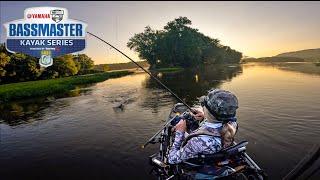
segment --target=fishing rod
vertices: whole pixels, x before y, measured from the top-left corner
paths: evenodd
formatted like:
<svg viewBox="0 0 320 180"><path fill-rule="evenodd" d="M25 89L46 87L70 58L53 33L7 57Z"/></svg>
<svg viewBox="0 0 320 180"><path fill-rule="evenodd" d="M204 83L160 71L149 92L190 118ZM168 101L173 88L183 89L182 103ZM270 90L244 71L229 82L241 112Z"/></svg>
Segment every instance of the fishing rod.
<svg viewBox="0 0 320 180"><path fill-rule="evenodd" d="M180 98L170 89L157 78L153 75L147 70L140 65L131 58L124 53L120 50L114 46L109 43L98 36L90 32L86 32L90 35L96 38L104 43L108 45L123 55L136 65L140 68L145 72L150 75L150 77L157 81L158 83L173 95L176 99L182 103L192 112L194 112L194 110L185 102Z"/></svg>
<svg viewBox="0 0 320 180"><path fill-rule="evenodd" d="M147 70L140 65L131 58L124 53L120 50L114 46L109 43L98 36L90 32L86 32L90 35L96 38L106 44L120 53L127 58L136 65L149 75L152 78L157 82L164 88L168 91L179 101L184 105L193 113L195 113L195 111L185 102L179 97L169 88ZM145 148L148 144L153 142L156 137L162 132L164 128L170 124L175 118L173 118L168 122L155 134L143 145L142 144L142 148Z"/></svg>

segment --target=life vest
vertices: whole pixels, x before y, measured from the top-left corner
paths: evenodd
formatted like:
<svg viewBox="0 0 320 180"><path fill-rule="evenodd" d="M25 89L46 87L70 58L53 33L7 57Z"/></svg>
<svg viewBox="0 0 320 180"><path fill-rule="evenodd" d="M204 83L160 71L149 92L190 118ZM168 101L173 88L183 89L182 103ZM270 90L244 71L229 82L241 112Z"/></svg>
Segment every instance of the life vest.
<svg viewBox="0 0 320 180"><path fill-rule="evenodd" d="M204 127L200 127L200 128L196 130L187 136L184 140L182 144L182 147L186 145L190 139L194 138L192 137L197 137L201 135L205 135L215 137L221 138L220 132L219 132L218 128L211 128L215 130L214 131L210 131L206 128Z"/></svg>
<svg viewBox="0 0 320 180"><path fill-rule="evenodd" d="M182 144L182 147L186 145L191 138L196 137L203 135L220 138L221 139L221 143L223 148L227 148L227 147L231 146L234 140L234 137L238 129L238 125L234 133L231 129L229 129L227 122L226 124L222 124L222 126L217 128L213 128L205 126L202 126L190 134L186 137ZM228 131L229 132L229 136L228 137L224 136L221 135L221 132L224 133ZM223 128L227 128L228 129L223 129ZM208 130L209 128L210 130L210 131Z"/></svg>
<svg viewBox="0 0 320 180"><path fill-rule="evenodd" d="M228 166L225 166L221 164L223 162L218 162L216 163L215 163L199 166L197 168L190 171L190 169L184 169L185 175L188 176L193 177L189 179L214 179L218 177L223 177L231 174L235 172L236 170ZM202 126L198 129L193 132L186 137L182 144L182 147L186 145L191 138L203 135L220 138L221 140L222 149L226 148L227 146L223 146L228 143L229 147L232 143L228 142L222 137L221 136L221 132L224 127L226 127L226 124L222 124L222 126L216 128L212 128L207 126ZM234 133L233 137L236 134ZM232 136L232 140L233 142L233 138Z"/></svg>

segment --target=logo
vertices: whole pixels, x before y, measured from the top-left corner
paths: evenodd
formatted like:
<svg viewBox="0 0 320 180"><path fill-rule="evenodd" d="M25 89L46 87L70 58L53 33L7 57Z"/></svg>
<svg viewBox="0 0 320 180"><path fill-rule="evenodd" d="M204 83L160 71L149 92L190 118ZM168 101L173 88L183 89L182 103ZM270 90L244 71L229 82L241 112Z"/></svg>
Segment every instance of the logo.
<svg viewBox="0 0 320 180"><path fill-rule="evenodd" d="M41 56L39 60L39 64L44 67L48 67L52 65L53 64L53 60L51 56L51 51L46 50L42 50L41 52Z"/></svg>
<svg viewBox="0 0 320 180"><path fill-rule="evenodd" d="M63 18L64 12L63 10L55 9L56 10L51 10L51 13L50 13L52 17L52 20L56 22L56 23L60 22Z"/></svg>
<svg viewBox="0 0 320 180"><path fill-rule="evenodd" d="M87 25L86 23L68 18L68 12L66 8L52 7L36 7L24 9L24 19L17 20L8 22L4 24L6 31L6 49L10 52L14 53L17 52L27 54L39 58L39 64L43 67L47 67L53 65L53 58L59 56L84 50L86 45L86 29Z"/></svg>

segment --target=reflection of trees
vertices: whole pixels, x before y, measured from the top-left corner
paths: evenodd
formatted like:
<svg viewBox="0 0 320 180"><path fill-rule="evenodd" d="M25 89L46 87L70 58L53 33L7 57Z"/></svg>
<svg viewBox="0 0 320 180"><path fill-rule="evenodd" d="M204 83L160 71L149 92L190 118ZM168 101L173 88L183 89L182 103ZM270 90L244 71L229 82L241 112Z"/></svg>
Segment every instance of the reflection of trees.
<svg viewBox="0 0 320 180"><path fill-rule="evenodd" d="M32 117L35 117L38 112L43 109L48 107L49 105L49 101L44 98L38 98L36 99L29 100L22 102L14 102L4 103L0 105L0 120L9 125L14 126L23 123L28 123Z"/></svg>
<svg viewBox="0 0 320 180"><path fill-rule="evenodd" d="M153 90L148 89L142 94L144 95L140 101L140 105L142 108L151 109L152 109L154 113L158 113L159 106L160 107L161 107L169 105L173 105L171 101L176 100L165 90L154 88L151 89ZM144 84L149 81L149 79L145 81L142 86L146 87L145 86Z"/></svg>
<svg viewBox="0 0 320 180"><path fill-rule="evenodd" d="M14 126L23 123L28 123L34 121L38 117L42 115L38 112L49 107L51 102L55 99L59 98L72 97L80 96L82 94L90 94L92 90L93 89L87 89L85 88L92 86L89 84L85 84L87 85L82 85L76 86L76 88L65 93L59 94L55 94L54 96L46 97L32 98L24 100L12 101L0 104L0 123L2 122L1 121L9 125Z"/></svg>
<svg viewBox="0 0 320 180"><path fill-rule="evenodd" d="M197 98L207 93L208 90L212 88L218 88L223 82L231 80L234 77L242 73L242 67L239 65L211 65L209 66L204 66L194 69L187 69L183 71L174 73L163 73L162 76L158 76L159 79L173 91L181 98L185 100L189 104L193 104L197 102ZM163 102L167 103L173 99L162 87L153 80L151 78L147 78L143 84L149 91L155 91L151 89L157 89L157 93L153 94L149 92L149 97L145 97L143 103L140 105L143 107L148 107L154 109L158 108L160 106L164 105ZM160 93L158 89L162 89Z"/></svg>

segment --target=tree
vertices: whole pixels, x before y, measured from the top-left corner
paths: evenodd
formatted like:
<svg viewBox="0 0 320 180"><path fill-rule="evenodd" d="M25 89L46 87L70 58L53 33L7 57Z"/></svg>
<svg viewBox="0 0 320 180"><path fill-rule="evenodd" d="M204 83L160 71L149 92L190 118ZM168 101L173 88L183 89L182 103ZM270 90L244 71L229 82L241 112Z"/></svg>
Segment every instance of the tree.
<svg viewBox="0 0 320 180"><path fill-rule="evenodd" d="M0 78L6 75L6 72L5 67L10 61L10 57L6 54L2 52L0 52ZM1 82L1 78L0 80Z"/></svg>
<svg viewBox="0 0 320 180"><path fill-rule="evenodd" d="M94 61L89 57L85 54L80 54L73 56L73 59L75 63L80 74L83 74L89 70L92 70L94 67Z"/></svg>
<svg viewBox="0 0 320 180"><path fill-rule="evenodd" d="M110 70L110 68L107 64L103 64L103 71L105 71L105 72Z"/></svg>
<svg viewBox="0 0 320 180"><path fill-rule="evenodd" d="M143 33L135 34L134 37L130 38L128 44L127 42L127 46L131 49L133 49L138 52L139 52L139 57L148 61L152 65L156 63L156 55L155 57L156 51L156 43L155 45L158 35L159 37L158 33L160 33L153 30L148 26L146 26L144 31Z"/></svg>
<svg viewBox="0 0 320 180"><path fill-rule="evenodd" d="M167 23L163 30L152 30L148 25L143 32L135 35L129 39L127 46L139 53L139 57L148 61L152 68L176 66L189 67L204 63L236 63L240 61L242 54L230 48L230 47L221 45L219 40L206 36L198 31L198 29L192 28L189 26L193 23L186 17L179 17Z"/></svg>
<svg viewBox="0 0 320 180"><path fill-rule="evenodd" d="M187 25L191 25L191 19L190 21L187 17L183 17L179 16L181 17L175 19L175 20L168 22L166 26L164 26L164 29L168 31L169 32L183 32L187 26Z"/></svg>
<svg viewBox="0 0 320 180"><path fill-rule="evenodd" d="M53 63L53 65L45 69L44 75L42 78L46 79L47 78L54 78L59 77L72 76L77 74L78 73L78 69L75 62L73 60L73 55L69 54L61 56L54 58Z"/></svg>
<svg viewBox="0 0 320 180"><path fill-rule="evenodd" d="M10 61L10 55L9 57L7 50L6 52L5 46L4 44L0 44L0 82L2 82L3 78L4 76L5 78L6 72L5 67Z"/></svg>
<svg viewBox="0 0 320 180"><path fill-rule="evenodd" d="M38 78L41 74L41 72L40 67L38 63L38 59L35 58L24 54L19 53L15 53L10 55L10 62L5 66L6 76L6 81L13 82L23 81L30 80L34 80Z"/></svg>
<svg viewBox="0 0 320 180"><path fill-rule="evenodd" d="M6 83L24 81L42 79L47 79L61 77L70 76L78 74L95 73L94 69L94 63L91 58L84 54L74 55L70 54L58 57L53 59L53 65L46 68L41 68L39 64L39 59L25 54L19 53L11 53L6 50L4 42L3 44L0 44L0 83Z"/></svg>

